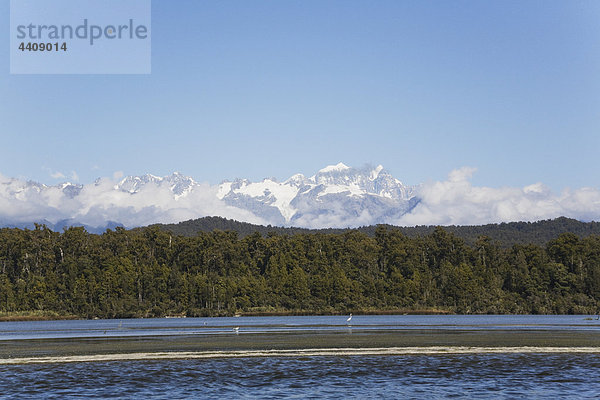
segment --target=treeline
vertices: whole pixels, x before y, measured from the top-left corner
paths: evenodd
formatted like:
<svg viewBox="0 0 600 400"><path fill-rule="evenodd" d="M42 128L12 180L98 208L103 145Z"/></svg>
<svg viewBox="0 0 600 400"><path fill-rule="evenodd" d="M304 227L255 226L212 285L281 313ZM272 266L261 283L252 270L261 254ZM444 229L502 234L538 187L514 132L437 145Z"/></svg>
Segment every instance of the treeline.
<svg viewBox="0 0 600 400"><path fill-rule="evenodd" d="M581 237L586 237L593 234L600 235L600 222L583 222L568 218L561 217L551 220L546 220L534 222L516 222L470 226L445 226L445 230L463 239L471 246L475 245L480 236L487 236L505 248L516 244L534 244L542 246L564 233L572 233ZM341 234L354 230L361 232L371 237L375 237L376 231L379 226L366 226L353 229L309 229L293 227L264 226L241 222L220 217L205 217L174 224L156 224L155 226L178 235L194 236L201 232L211 232L217 229L225 231L236 231L241 238L257 232L264 236L271 234L285 234L290 235L314 233L329 234ZM383 225L389 229L394 229L409 237L415 237L433 234L437 226L400 227L388 225Z"/></svg>
<svg viewBox="0 0 600 400"><path fill-rule="evenodd" d="M191 316L222 315L253 311L332 312L387 310L441 310L459 313L597 313L600 293L600 235L581 237L570 233L564 234L542 246L531 244L504 247L482 235L473 245L439 227L429 234L411 238L396 229L377 227L373 236L356 231L333 234L318 233L286 235L272 233L266 236L256 233L239 238L237 233L219 230L190 237L175 235L155 227L132 230L117 228L99 235L87 233L83 228L70 228L59 234L41 225L32 230L0 228L0 312L44 311L88 317L112 318L162 316L175 314Z"/></svg>

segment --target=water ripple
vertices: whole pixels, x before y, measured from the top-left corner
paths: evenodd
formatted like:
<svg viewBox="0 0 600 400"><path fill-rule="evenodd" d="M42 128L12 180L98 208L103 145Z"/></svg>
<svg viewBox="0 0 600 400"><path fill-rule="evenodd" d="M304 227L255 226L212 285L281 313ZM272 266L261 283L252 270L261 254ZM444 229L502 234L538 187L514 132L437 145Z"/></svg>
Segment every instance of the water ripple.
<svg viewBox="0 0 600 400"><path fill-rule="evenodd" d="M600 366L600 355L559 353L543 354L503 354L422 355L391 356L274 358L268 357L223 359L132 361L62 364L32 364L5 366L0 367L2 398L61 398L90 397L119 399L138 398L168 399L177 398L220 398L225 396L237 398L372 398L505 398L590 398L600 396L600 391L595 384Z"/></svg>

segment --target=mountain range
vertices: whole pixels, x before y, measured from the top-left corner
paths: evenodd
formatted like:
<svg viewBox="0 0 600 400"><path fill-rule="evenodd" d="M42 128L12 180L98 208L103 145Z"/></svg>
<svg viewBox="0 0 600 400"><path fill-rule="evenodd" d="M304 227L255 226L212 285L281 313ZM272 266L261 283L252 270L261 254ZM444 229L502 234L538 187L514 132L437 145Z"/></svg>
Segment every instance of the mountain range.
<svg viewBox="0 0 600 400"><path fill-rule="evenodd" d="M220 204L214 215L233 217L250 222L286 226L313 227L343 227L386 223L399 218L410 211L419 203L418 186L405 185L385 170L381 165L374 167L353 168L341 163L325 167L309 178L297 173L282 183L271 177L255 183L243 178L225 182L215 186L200 183L178 172L162 177L149 174L138 176L128 176L107 187L107 179L99 179L89 185L74 184L68 182L52 186L30 181L7 179L0 181L0 198L7 204L6 209L17 209L13 215L0 215L0 226L31 227L35 223L42 223L57 230L72 225L82 225L91 231L98 231L121 225L131 227L158 222L179 222L176 217L179 211L186 217L200 217L208 215L204 213L207 197L213 205ZM127 213L148 215L137 224L134 217L118 218ZM25 213L32 204L39 206L36 213ZM100 204L89 197L102 196L107 200Z"/></svg>
<svg viewBox="0 0 600 400"><path fill-rule="evenodd" d="M510 187L493 188L473 185L470 180L475 168L461 168L450 172L447 179L413 186L404 184L380 165L355 168L339 163L321 169L311 176L296 174L281 182L274 178L253 181L246 179L227 180L217 184L204 183L178 172L163 177L150 174L120 178L100 178L90 184L64 183L53 185L0 176L0 227L33 227L34 223L42 223L55 230L73 225L84 226L92 233L119 226L130 228L160 223L169 224L210 216L221 217L254 224L316 229L356 227L383 224L402 226L431 225L481 225L506 222L547 220L562 216L582 221L600 220L600 189L588 187L565 189L557 194L540 182L520 188Z"/></svg>

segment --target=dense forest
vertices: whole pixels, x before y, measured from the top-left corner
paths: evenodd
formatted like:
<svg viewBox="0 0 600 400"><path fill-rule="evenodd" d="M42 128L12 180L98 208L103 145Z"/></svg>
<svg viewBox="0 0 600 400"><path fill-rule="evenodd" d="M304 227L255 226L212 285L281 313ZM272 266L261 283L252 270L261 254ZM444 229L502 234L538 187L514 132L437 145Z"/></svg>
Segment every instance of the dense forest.
<svg viewBox="0 0 600 400"><path fill-rule="evenodd" d="M572 233L583 238L593 234L600 235L600 222L583 222L567 218L561 217L551 220L546 220L534 222L516 222L470 226L444 226L445 230L465 240L467 244L474 246L480 236L487 236L505 248L516 244L535 244L541 246L545 246L547 242L557 237L563 233ZM200 232L211 232L216 229L237 232L240 238L258 232L264 236L274 233L291 235L312 233L335 234L341 234L353 229L308 229L293 227L264 226L241 222L220 217L205 217L174 224L157 224L153 226L179 235L194 236ZM409 237L414 237L428 235L434 232L437 226L400 227L388 225L382 225L387 228L397 230ZM375 237L376 231L379 226L365 226L354 229L371 237Z"/></svg>
<svg viewBox="0 0 600 400"><path fill-rule="evenodd" d="M542 245L518 243L508 247L482 235L472 244L439 226L427 234L409 237L397 229L382 226L375 228L373 236L353 229L342 233L248 234L243 237L232 231L201 232L193 236L176 235L155 226L131 230L116 228L99 235L86 232L84 228L72 227L59 233L39 225L32 229L0 228L0 312L44 311L87 318L226 315L244 312L304 312L317 313L391 311L401 312L434 310L459 313L597 313L600 295L600 236L564 233Z"/></svg>

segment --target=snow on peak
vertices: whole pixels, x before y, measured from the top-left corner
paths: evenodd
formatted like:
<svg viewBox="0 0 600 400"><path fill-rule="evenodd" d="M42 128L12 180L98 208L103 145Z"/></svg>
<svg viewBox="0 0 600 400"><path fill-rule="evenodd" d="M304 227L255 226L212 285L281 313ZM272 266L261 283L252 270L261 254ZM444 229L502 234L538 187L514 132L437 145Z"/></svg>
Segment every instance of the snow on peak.
<svg viewBox="0 0 600 400"><path fill-rule="evenodd" d="M370 179L373 180L377 179L377 178L382 170L383 170L383 166L382 165L378 165L374 170L372 170L370 175Z"/></svg>
<svg viewBox="0 0 600 400"><path fill-rule="evenodd" d="M342 171L350 169L351 168L347 166L341 162L336 165L330 165L318 171L320 172L317 173L326 173Z"/></svg>
<svg viewBox="0 0 600 400"><path fill-rule="evenodd" d="M301 185L306 183L306 178L303 174L299 173L292 176L286 180L283 184L288 185L300 186Z"/></svg>
<svg viewBox="0 0 600 400"><path fill-rule="evenodd" d="M232 191L232 182L229 182L225 181L220 184L218 188L217 195L217 199L221 200L228 194Z"/></svg>
<svg viewBox="0 0 600 400"><path fill-rule="evenodd" d="M405 186L386 172L380 164L376 167L368 166L359 169L350 167L340 162L336 165L327 166L309 178L301 174L295 174L283 182L270 178L257 182L245 180L237 180L233 182L224 182L219 185L217 197L229 205L249 210L264 219L273 221L280 224L289 224L310 216L317 217L334 213L336 209L349 208L360 215L364 206L374 212L381 206L387 207L385 213L401 213L406 211L410 200L413 196L413 189Z"/></svg>
<svg viewBox="0 0 600 400"><path fill-rule="evenodd" d="M171 175L163 177L156 176L151 174L147 174L140 176L128 176L122 179L115 187L115 189L131 193L131 194L136 193L142 189L145 185L150 184L158 186L167 185L177 198L185 195L190 192L197 183L190 177L184 175L179 172L173 172Z"/></svg>

